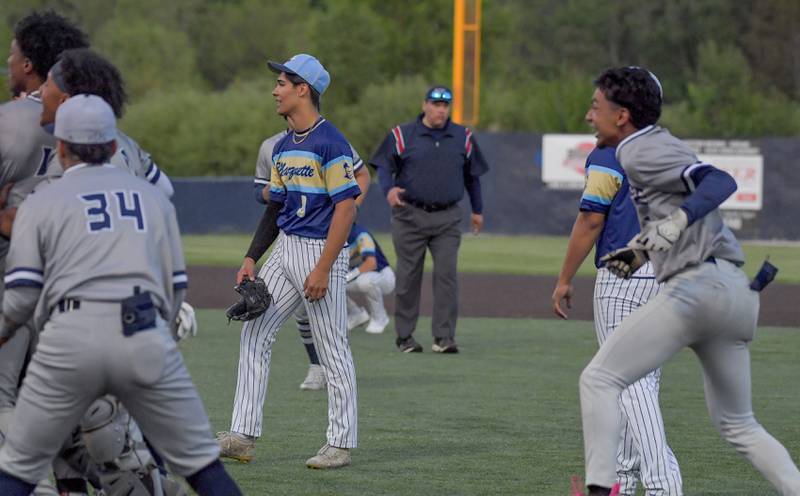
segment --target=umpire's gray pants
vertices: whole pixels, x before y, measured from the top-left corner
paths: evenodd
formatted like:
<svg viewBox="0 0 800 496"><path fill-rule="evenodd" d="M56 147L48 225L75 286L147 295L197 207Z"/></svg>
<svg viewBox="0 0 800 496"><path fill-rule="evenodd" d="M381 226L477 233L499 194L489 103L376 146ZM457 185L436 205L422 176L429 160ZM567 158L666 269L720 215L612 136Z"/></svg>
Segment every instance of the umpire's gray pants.
<svg viewBox="0 0 800 496"><path fill-rule="evenodd" d="M23 383L6 442L0 450L0 470L30 483L46 478L52 462L64 441L94 400L105 394L116 395L129 411L155 449L169 464L174 473L185 477L193 474L219 458L219 447L212 435L207 415L169 330L160 318L158 327L126 337L121 332L121 308L119 304L82 301L79 310L63 313L55 311L45 326Z"/></svg>
<svg viewBox="0 0 800 496"><path fill-rule="evenodd" d="M432 333L435 338L454 337L458 314L457 260L461 237L459 226L462 216L460 207L456 205L446 210L430 213L408 204L403 207L392 208L392 236L397 258L395 301L395 328L399 338L408 338L414 331L418 320L421 286L426 250L430 249L433 260L433 292L434 300L432 322Z"/></svg>
<svg viewBox="0 0 800 496"><path fill-rule="evenodd" d="M750 363L748 346L755 333L758 311L758 294L749 289L746 275L737 267L723 259L684 270L667 281L657 296L631 314L603 345L581 375L580 390L586 462L586 484L611 487L615 480L616 451L619 443L620 417L618 399L623 389L662 364L686 346L692 348L703 367L706 401L711 418L721 435L743 455L784 495L800 495L800 473L785 448L757 423L752 413Z"/></svg>

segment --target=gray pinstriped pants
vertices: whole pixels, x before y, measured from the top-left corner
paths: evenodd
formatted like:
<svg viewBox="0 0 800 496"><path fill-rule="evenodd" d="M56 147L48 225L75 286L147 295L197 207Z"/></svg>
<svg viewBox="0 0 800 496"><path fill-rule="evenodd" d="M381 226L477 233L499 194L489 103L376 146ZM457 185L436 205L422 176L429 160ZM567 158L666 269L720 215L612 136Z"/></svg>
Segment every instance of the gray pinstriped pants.
<svg viewBox="0 0 800 496"><path fill-rule="evenodd" d="M611 487L616 479L616 453L619 445L620 417L618 398L623 389L667 361L685 347L690 347L699 359L703 370L706 401L710 416L721 436L741 454L783 495L800 496L800 473L786 449L757 422L752 412L749 345L755 334L759 304L758 294L750 289L746 275L732 263L719 259L714 263L705 263L685 269L665 282L657 296L631 314L605 342L581 375L580 392L586 464L586 484Z"/></svg>
<svg viewBox="0 0 800 496"><path fill-rule="evenodd" d="M281 234L270 256L258 274L265 281L273 299L273 304L261 317L245 323L242 329L237 384L230 431L257 437L261 436L272 347L278 330L299 305L305 305L310 322L312 335L320 362L326 374L328 394L328 417L327 442L332 446L343 448L355 448L357 443L357 398L355 368L347 334L346 291L346 275L350 255L346 248L342 249L331 270L328 290L322 299L312 302L306 301L303 291L304 281L315 266L323 250L325 240Z"/></svg>
<svg viewBox="0 0 800 496"><path fill-rule="evenodd" d="M51 469L51 462L72 430L77 425L91 403L104 394L113 394L119 398L134 418L144 434L176 474L187 478L219 458L219 446L212 436L210 424L204 408L166 323L159 318L156 327L127 337L123 335L120 321L121 309L120 304L82 301L80 309L63 313L55 311L45 326L25 377L6 442L0 450L0 470L30 483L46 478Z"/></svg>
<svg viewBox="0 0 800 496"><path fill-rule="evenodd" d="M659 402L660 369L655 369L623 390L618 401L622 415L622 436L617 454L617 476L621 486L620 494L624 496L635 495L638 479L641 478L647 496L682 495L682 479L677 460L667 443ZM659 286L655 279L651 264L647 263L629 280L619 278L603 267L598 270L594 293L594 320L600 346L619 327L625 317L644 304L658 293Z"/></svg>

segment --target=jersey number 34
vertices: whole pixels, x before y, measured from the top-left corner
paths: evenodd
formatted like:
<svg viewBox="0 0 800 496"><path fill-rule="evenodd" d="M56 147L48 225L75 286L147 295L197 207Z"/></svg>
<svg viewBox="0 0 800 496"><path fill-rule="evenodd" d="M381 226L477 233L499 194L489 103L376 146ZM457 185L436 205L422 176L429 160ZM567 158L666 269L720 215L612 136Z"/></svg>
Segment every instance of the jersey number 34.
<svg viewBox="0 0 800 496"><path fill-rule="evenodd" d="M123 190L125 191L99 192L82 194L78 197L87 205L85 212L87 220L86 226L89 233L95 233L114 230L114 224L112 216L108 209L110 205L115 204L116 218L121 221L131 221L138 232L146 232L146 219L142 206L141 197L139 191Z"/></svg>

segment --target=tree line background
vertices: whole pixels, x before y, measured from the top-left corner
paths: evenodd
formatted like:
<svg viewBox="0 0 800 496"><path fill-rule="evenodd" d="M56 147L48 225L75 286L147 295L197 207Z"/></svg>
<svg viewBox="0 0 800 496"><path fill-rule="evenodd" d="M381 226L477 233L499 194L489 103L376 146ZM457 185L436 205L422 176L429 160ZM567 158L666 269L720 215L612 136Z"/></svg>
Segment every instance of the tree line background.
<svg viewBox="0 0 800 496"><path fill-rule="evenodd" d="M151 153L171 175L252 175L260 141L283 128L271 95L275 77L266 67L266 59L282 61L297 52L317 55L332 75L332 84L322 99L323 113L339 127L362 155L370 155L393 125L413 119L419 111L425 89L436 82L451 84L453 0L4 0L0 10L0 45L9 47L15 21L35 9L53 9L78 23L90 36L93 47L120 67L131 99L121 127ZM639 65L651 69L663 82L666 103L662 123L679 136L698 138L726 138L800 135L800 3L796 0L667 0L655 3L632 0L487 0L483 2L481 119L478 130L533 132L589 132L583 119L593 88L592 79L610 65Z"/></svg>

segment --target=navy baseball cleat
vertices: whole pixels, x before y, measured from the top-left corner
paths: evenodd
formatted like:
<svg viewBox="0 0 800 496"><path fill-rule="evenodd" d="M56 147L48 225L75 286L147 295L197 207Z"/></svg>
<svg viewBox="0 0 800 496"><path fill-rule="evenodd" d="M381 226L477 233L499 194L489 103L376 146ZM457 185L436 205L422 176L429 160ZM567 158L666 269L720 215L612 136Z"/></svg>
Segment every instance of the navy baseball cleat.
<svg viewBox="0 0 800 496"><path fill-rule="evenodd" d="M409 336L410 337L404 338L397 337L396 344L399 350L404 353L422 352L424 347L415 341L413 337Z"/></svg>

